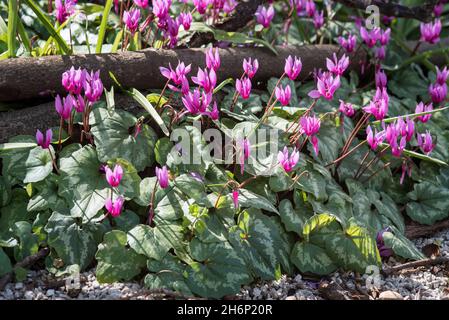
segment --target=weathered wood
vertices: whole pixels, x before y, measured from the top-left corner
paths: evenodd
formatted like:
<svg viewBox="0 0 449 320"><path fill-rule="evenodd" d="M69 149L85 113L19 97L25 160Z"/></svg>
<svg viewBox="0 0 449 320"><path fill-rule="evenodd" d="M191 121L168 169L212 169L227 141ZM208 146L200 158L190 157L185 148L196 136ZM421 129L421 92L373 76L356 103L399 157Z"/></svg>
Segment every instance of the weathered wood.
<svg viewBox="0 0 449 320"><path fill-rule="evenodd" d="M448 264L449 262L449 258L447 257L436 257L438 258L434 258L424 259L420 260L406 263L391 267L383 270L382 272L387 275L389 275L400 271L404 269L415 268L423 266L432 266L440 264Z"/></svg>
<svg viewBox="0 0 449 320"><path fill-rule="evenodd" d="M4 102L30 99L40 97L45 97L64 92L61 82L61 74L72 66L95 70L100 69L102 79L106 87L110 87L112 83L108 74L109 70L114 73L122 85L139 89L162 88L167 80L160 75L159 66L166 66L170 63L175 66L179 60L192 65L192 73L196 71L196 67L205 67L204 49L154 50L150 49L138 52L127 52L112 54L59 56L51 56L36 58L19 58L0 61L0 101ZM307 77L315 68L325 68L325 59L338 51L339 47L332 45L312 45L300 47L290 46L276 48L279 54L275 55L266 48L234 48L220 49L222 65L218 73L219 81L232 77L237 79L242 73L242 62L245 57L256 57L259 61L260 67L254 81L265 81L274 76L280 76L283 71L285 59L289 55L295 55L301 57L303 62L303 70L299 78ZM354 62L353 67L357 67L359 59L350 59Z"/></svg>
<svg viewBox="0 0 449 320"><path fill-rule="evenodd" d="M409 225L406 226L405 233L406 237L410 239L414 239L431 235L435 234L438 231L447 228L449 228L449 219L447 219L439 221L432 225L422 225L417 223L413 223Z"/></svg>

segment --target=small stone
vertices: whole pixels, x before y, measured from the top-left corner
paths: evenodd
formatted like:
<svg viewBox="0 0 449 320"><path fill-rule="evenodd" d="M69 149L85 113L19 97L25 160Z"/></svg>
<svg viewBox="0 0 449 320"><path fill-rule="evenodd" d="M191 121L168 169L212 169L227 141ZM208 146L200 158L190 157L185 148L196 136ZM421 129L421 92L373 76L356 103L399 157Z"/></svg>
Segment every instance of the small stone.
<svg viewBox="0 0 449 320"><path fill-rule="evenodd" d="M24 297L27 300L33 300L34 296L34 295L33 291L26 291Z"/></svg>
<svg viewBox="0 0 449 320"><path fill-rule="evenodd" d="M296 300L298 299L294 296L288 296L284 299L287 300Z"/></svg>
<svg viewBox="0 0 449 320"><path fill-rule="evenodd" d="M261 290L258 288L254 288L253 291L253 296L255 297L259 297L261 294Z"/></svg>
<svg viewBox="0 0 449 320"><path fill-rule="evenodd" d="M302 282L302 276L298 274L298 275L295 276L294 280L297 284L298 283Z"/></svg>
<svg viewBox="0 0 449 320"><path fill-rule="evenodd" d="M15 288L16 290L20 290L23 289L23 285L24 286L22 282L19 282L15 284Z"/></svg>
<svg viewBox="0 0 449 320"><path fill-rule="evenodd" d="M379 298L379 300L403 300L403 297L398 293L394 291L388 290L390 291L385 291L380 293Z"/></svg>
<svg viewBox="0 0 449 320"><path fill-rule="evenodd" d="M55 290L54 289L50 289L46 291L48 292L45 294L49 297L54 296L55 292Z"/></svg>

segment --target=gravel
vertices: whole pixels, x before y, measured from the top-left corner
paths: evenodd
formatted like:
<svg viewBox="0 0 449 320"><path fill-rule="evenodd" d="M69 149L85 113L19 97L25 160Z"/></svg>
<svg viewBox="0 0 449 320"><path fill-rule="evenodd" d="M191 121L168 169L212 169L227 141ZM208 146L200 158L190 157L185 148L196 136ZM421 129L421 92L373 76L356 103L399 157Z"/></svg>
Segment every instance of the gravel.
<svg viewBox="0 0 449 320"><path fill-rule="evenodd" d="M380 274L373 286L369 286L368 275L359 275L352 272L336 272L324 278L308 278L299 274L293 277L283 276L278 280L272 281L261 281L248 286L244 286L236 296L237 299L248 300L275 300L279 299L292 300L321 300L327 298L318 288L320 284L329 283L336 285L348 294L350 298L377 299L432 300L449 299L449 265L436 265L438 266L421 267L410 270L403 270L387 277ZM68 300L73 299L90 300L94 299L103 300L147 300L169 298L174 298L160 293L155 293L147 290L138 282L106 284L100 284L95 277L94 270L90 270L80 275L80 286L67 282L63 279L54 277L45 270L35 271L31 270L24 281L8 284L0 294L0 300ZM449 257L449 228L436 234L430 238L421 238L413 241L419 250L431 244L437 244L440 249L440 256ZM383 262L383 267L389 267L402 263L392 257Z"/></svg>

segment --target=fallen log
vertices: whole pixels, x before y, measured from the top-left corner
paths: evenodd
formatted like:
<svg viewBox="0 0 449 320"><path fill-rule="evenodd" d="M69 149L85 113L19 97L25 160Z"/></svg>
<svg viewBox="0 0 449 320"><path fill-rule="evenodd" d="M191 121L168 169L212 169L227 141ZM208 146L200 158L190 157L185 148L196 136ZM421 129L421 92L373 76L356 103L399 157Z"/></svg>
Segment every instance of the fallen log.
<svg viewBox="0 0 449 320"><path fill-rule="evenodd" d="M435 234L438 231L447 228L449 228L449 219L445 219L447 220L443 220L439 221L432 225L423 225L416 223L410 223L412 224L406 226L405 233L406 237L409 239L414 239L431 235Z"/></svg>
<svg viewBox="0 0 449 320"><path fill-rule="evenodd" d="M196 72L196 68L205 66L204 53L206 49L195 49L161 50L150 49L137 52L127 52L111 54L59 56L51 56L35 58L25 58L11 59L0 61L0 102L16 101L44 97L50 97L58 93L65 93L61 84L61 74L72 66L95 70L101 69L101 77L107 89L113 84L107 72L113 72L122 85L139 89L162 88L167 80L160 74L159 67L166 66L170 63L176 66L178 59L192 65L192 74ZM219 49L222 63L218 74L219 82L228 78L239 78L242 73L242 62L244 58L253 57L259 60L260 67L254 81L262 82L282 74L286 57L294 54L303 60L303 70L300 75L300 79L307 78L315 68L325 68L325 60L339 50L339 46L331 45L296 46L276 47L278 55L274 55L268 48L257 47L233 48ZM353 68L357 68L360 60L364 54L363 51L359 51L360 58L351 59Z"/></svg>

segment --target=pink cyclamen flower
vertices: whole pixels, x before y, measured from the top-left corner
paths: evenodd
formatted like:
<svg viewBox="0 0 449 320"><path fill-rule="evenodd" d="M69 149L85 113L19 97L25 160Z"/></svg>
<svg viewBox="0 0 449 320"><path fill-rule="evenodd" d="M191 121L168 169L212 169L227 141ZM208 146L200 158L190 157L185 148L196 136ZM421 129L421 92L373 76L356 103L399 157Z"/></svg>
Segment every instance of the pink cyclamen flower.
<svg viewBox="0 0 449 320"><path fill-rule="evenodd" d="M440 85L445 85L449 76L449 71L446 66L443 70L441 70L439 69L437 65L436 70L436 83Z"/></svg>
<svg viewBox="0 0 449 320"><path fill-rule="evenodd" d="M296 80L302 69L302 63L300 58L289 56L286 60L284 68L284 71L291 80Z"/></svg>
<svg viewBox="0 0 449 320"><path fill-rule="evenodd" d="M354 50L356 45L357 37L354 35L350 34L347 39L343 37L338 37L338 41L341 46L345 49L347 53L352 53Z"/></svg>
<svg viewBox="0 0 449 320"><path fill-rule="evenodd" d="M183 29L187 31L190 29L192 22L193 18L191 13L189 12L181 12L178 18L178 22L185 28Z"/></svg>
<svg viewBox="0 0 449 320"><path fill-rule="evenodd" d="M212 93L206 93L205 91L201 91L198 87L193 92L189 91L188 93L183 96L182 100L185 107L191 115L196 115L205 113L212 100Z"/></svg>
<svg viewBox="0 0 449 320"><path fill-rule="evenodd" d="M383 131L379 132L377 132L377 129L375 129L374 133L369 125L366 130L367 136L367 141L372 150L376 150L379 144L382 143L385 138L385 134Z"/></svg>
<svg viewBox="0 0 449 320"><path fill-rule="evenodd" d="M375 75L375 79L376 87L382 88L386 88L387 84L387 77L385 73L382 69L380 69L376 71Z"/></svg>
<svg viewBox="0 0 449 320"><path fill-rule="evenodd" d="M340 76L345 72L349 65L349 57L348 57L344 54L338 61L337 56L334 52L333 56L333 60L332 60L328 58L326 59L327 67L328 70L335 75Z"/></svg>
<svg viewBox="0 0 449 320"><path fill-rule="evenodd" d="M39 130L37 130L36 134L36 138L37 144L43 148L44 149L48 149L52 141L52 130L50 129L46 130L45 139L43 133Z"/></svg>
<svg viewBox="0 0 449 320"><path fill-rule="evenodd" d="M270 25L275 13L274 8L271 4L268 8L267 8L263 6L259 6L255 14L257 22L257 23L261 24L264 28L268 28Z"/></svg>
<svg viewBox="0 0 449 320"><path fill-rule="evenodd" d="M315 4L313 0L305 0L305 10L307 14L310 18L314 16L316 12L316 8Z"/></svg>
<svg viewBox="0 0 449 320"><path fill-rule="evenodd" d="M169 13L169 12L171 5L171 0L154 0L152 1L153 7L153 14L160 19L163 20L166 18Z"/></svg>
<svg viewBox="0 0 449 320"><path fill-rule="evenodd" d="M210 2L210 0L193 0L193 4L194 4L198 12L198 13L202 15L206 13L207 7L209 6Z"/></svg>
<svg viewBox="0 0 449 320"><path fill-rule="evenodd" d="M437 19L433 22L425 23L421 23L420 26L421 37L420 39L421 41L425 41L431 44L434 44L440 41L440 35L442 28L441 20Z"/></svg>
<svg viewBox="0 0 449 320"><path fill-rule="evenodd" d="M442 12L443 12L444 6L443 2L441 2L436 5L435 6L433 11L435 16L437 17L441 16Z"/></svg>
<svg viewBox="0 0 449 320"><path fill-rule="evenodd" d="M299 153L296 149L296 147L292 152L290 156L289 155L288 149L285 145L283 151L279 151L278 156L278 160L281 166L283 167L286 172L290 172L295 166L298 163L299 159Z"/></svg>
<svg viewBox="0 0 449 320"><path fill-rule="evenodd" d="M318 140L315 135L319 132L320 126L320 119L315 116L311 117L313 116L304 116L300 118L300 123L302 131L303 132L309 137L313 146L316 155L318 155L319 151Z"/></svg>
<svg viewBox="0 0 449 320"><path fill-rule="evenodd" d="M390 40L391 29L389 28L385 29L387 30L381 30L380 33L379 37L379 41L381 45L382 46L387 46Z"/></svg>
<svg viewBox="0 0 449 320"><path fill-rule="evenodd" d="M421 102L416 106L415 111L415 113L419 113L432 111L433 109L433 105L434 104L430 103L426 105L425 106L423 102ZM430 119L432 115L430 114L425 114L427 115L418 116L417 118L420 122L425 123Z"/></svg>
<svg viewBox="0 0 449 320"><path fill-rule="evenodd" d="M248 160L250 156L251 148L250 141L246 138L240 141L240 149L241 155L240 159L241 169L241 173L243 176L244 168L244 164L245 160Z"/></svg>
<svg viewBox="0 0 449 320"><path fill-rule="evenodd" d="M314 26L317 30L321 28L324 24L324 12L322 11L317 11L314 13L313 20Z"/></svg>
<svg viewBox="0 0 449 320"><path fill-rule="evenodd" d="M192 77L192 81L196 84L200 86L208 93L212 92L214 90L217 80L216 72L212 69L211 69L208 74L207 69L201 70L203 69L199 68L198 69L197 77Z"/></svg>
<svg viewBox="0 0 449 320"><path fill-rule="evenodd" d="M252 86L251 81L249 78L245 77L242 80L238 79L236 81L236 90L244 100L248 99L250 97Z"/></svg>
<svg viewBox="0 0 449 320"><path fill-rule="evenodd" d="M103 84L100 77L100 70L94 72L92 70L90 74L86 73L86 80L84 83L84 88L85 96L89 102L94 102L98 101L101 97L103 93Z"/></svg>
<svg viewBox="0 0 449 320"><path fill-rule="evenodd" d="M73 99L74 107L77 113L83 113L85 109L86 104L83 96L79 94L78 94L76 98Z"/></svg>
<svg viewBox="0 0 449 320"><path fill-rule="evenodd" d="M377 233L376 240L376 244L379 251L380 256L386 258L391 256L394 254L393 250L385 245L383 238L383 233L386 232L391 232L391 231L389 227L386 228L381 230Z"/></svg>
<svg viewBox="0 0 449 320"><path fill-rule="evenodd" d="M432 151L435 145L433 144L432 140L432 136L431 136L429 131L427 129L426 133L417 134L417 139L418 145L423 152L424 153L427 155L429 155Z"/></svg>
<svg viewBox="0 0 449 320"><path fill-rule="evenodd" d="M160 186L163 189L167 188L169 184L169 178L168 171L166 166L161 167L163 168L156 167L155 170L156 176Z"/></svg>
<svg viewBox="0 0 449 320"><path fill-rule="evenodd" d="M442 102L446 99L447 93L447 86L446 84L440 85L437 83L435 84L431 84L429 87L429 94L431 97L433 103L438 104Z"/></svg>
<svg viewBox="0 0 449 320"><path fill-rule="evenodd" d="M339 100L340 102L339 111L343 114L348 117L352 117L355 113L355 111L352 104L351 103L347 103L341 100Z"/></svg>
<svg viewBox="0 0 449 320"><path fill-rule="evenodd" d="M148 0L133 0L136 5L141 8L145 9L148 5Z"/></svg>
<svg viewBox="0 0 449 320"><path fill-rule="evenodd" d="M162 75L170 81L171 81L177 86L182 86L182 93L185 94L189 91L189 83L186 76L191 70L191 65L185 66L184 62L179 62L175 70L174 70L169 62L169 69L164 67L160 67L159 69ZM176 87L169 85L169 88L175 91L178 91Z"/></svg>
<svg viewBox="0 0 449 320"><path fill-rule="evenodd" d="M115 164L114 170L112 170L108 167L110 166L105 166L106 179L108 183L111 187L118 187L123 176L123 169L118 163L116 166Z"/></svg>
<svg viewBox="0 0 449 320"><path fill-rule="evenodd" d="M404 149L405 149L406 143L406 138L404 137L402 137L398 145L397 140L392 141L390 144L390 145L392 149L391 151L393 156L395 157L399 157L401 156Z"/></svg>
<svg viewBox="0 0 449 320"><path fill-rule="evenodd" d="M225 0L223 7L223 11L227 14L229 14L233 12L234 11L238 4L237 0Z"/></svg>
<svg viewBox="0 0 449 320"><path fill-rule="evenodd" d="M411 140L414 135L414 131L415 125L414 127L414 122L408 118L408 115L405 122L402 117L397 120L396 125L397 132L402 136L405 137L407 142Z"/></svg>
<svg viewBox="0 0 449 320"><path fill-rule="evenodd" d="M221 61L220 59L219 52L217 48L210 48L206 53L206 62L207 68L212 69L216 71L219 69Z"/></svg>
<svg viewBox="0 0 449 320"><path fill-rule="evenodd" d="M386 56L386 50L385 46L375 47L375 54L374 54L376 59L380 60L384 60Z"/></svg>
<svg viewBox="0 0 449 320"><path fill-rule="evenodd" d="M61 100L61 96L57 95L55 101L55 108L58 113L62 119L67 120L71 117L71 113L73 106L74 103L73 98L71 95L69 95Z"/></svg>
<svg viewBox="0 0 449 320"><path fill-rule="evenodd" d="M68 17L74 13L74 7L76 4L76 0L55 0L56 19L59 23L60 24L64 23L67 19Z"/></svg>
<svg viewBox="0 0 449 320"><path fill-rule="evenodd" d="M237 209L239 205L239 191L238 189L234 189L232 193L233 201L235 209Z"/></svg>
<svg viewBox="0 0 449 320"><path fill-rule="evenodd" d="M80 94L84 86L84 84L86 77L86 70L80 68L76 70L73 66L70 69L62 74L62 84L66 90L70 93L75 95Z"/></svg>
<svg viewBox="0 0 449 320"><path fill-rule="evenodd" d="M252 60L252 58L248 58L248 60L246 59L244 59L243 64L243 68L246 75L251 79L254 77L259 67L259 63L257 59Z"/></svg>
<svg viewBox="0 0 449 320"><path fill-rule="evenodd" d="M401 169L402 171L400 180L400 184L402 185L406 175L407 173L408 177L411 177L412 166L407 165L406 161L405 160L402 164Z"/></svg>
<svg viewBox="0 0 449 320"><path fill-rule="evenodd" d="M388 112L389 97L387 93L386 88L379 88L379 86L376 90L376 93L372 101L371 100L369 106L363 108L364 111L368 113L373 115L376 119L376 120L380 120L384 119L384 118Z"/></svg>
<svg viewBox="0 0 449 320"><path fill-rule="evenodd" d="M281 86L276 87L275 92L276 97L283 106L287 106L290 102L291 96L291 89L289 85L286 85L285 88L281 88L283 87Z"/></svg>
<svg viewBox="0 0 449 320"><path fill-rule="evenodd" d="M140 14L140 10L138 9L132 9L134 10L127 11L125 10L123 14L123 21L128 29L131 33L133 35L134 35L138 28L139 24Z"/></svg>
<svg viewBox="0 0 449 320"><path fill-rule="evenodd" d="M109 214L111 214L112 217L116 217L120 216L124 202L124 198L121 196L120 196L114 201L112 201L112 199L110 197L106 199L105 203L105 207Z"/></svg>
<svg viewBox="0 0 449 320"><path fill-rule="evenodd" d="M376 27L373 29L369 31L368 31L363 27L361 27L360 30L360 34L366 45L370 48L374 47L379 39L380 39L380 28Z"/></svg>
<svg viewBox="0 0 449 320"><path fill-rule="evenodd" d="M317 89L311 91L308 95L312 98L317 99L322 96L327 100L332 100L336 90L340 87L340 76L333 77L330 72L325 72L317 77Z"/></svg>

